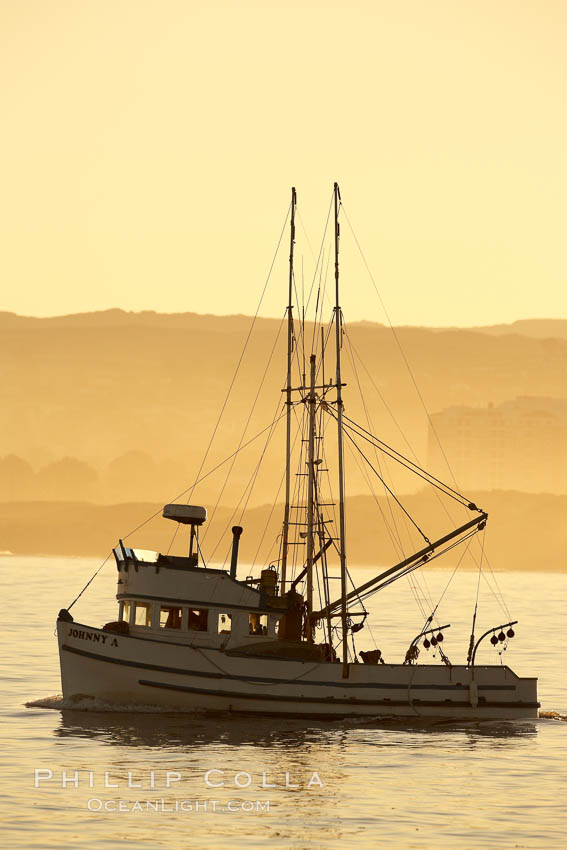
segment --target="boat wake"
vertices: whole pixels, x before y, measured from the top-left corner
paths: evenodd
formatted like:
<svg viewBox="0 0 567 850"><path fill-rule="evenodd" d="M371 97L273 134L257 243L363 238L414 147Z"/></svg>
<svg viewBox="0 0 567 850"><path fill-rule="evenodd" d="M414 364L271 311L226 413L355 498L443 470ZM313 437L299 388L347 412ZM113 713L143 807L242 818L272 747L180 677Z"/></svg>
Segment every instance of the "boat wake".
<svg viewBox="0 0 567 850"><path fill-rule="evenodd" d="M100 712L156 714L175 714L198 713L192 708L190 712L186 709L153 705L125 704L109 703L94 697L78 695L74 697L65 699L62 695L53 695L24 703L26 708L35 708L64 711Z"/></svg>

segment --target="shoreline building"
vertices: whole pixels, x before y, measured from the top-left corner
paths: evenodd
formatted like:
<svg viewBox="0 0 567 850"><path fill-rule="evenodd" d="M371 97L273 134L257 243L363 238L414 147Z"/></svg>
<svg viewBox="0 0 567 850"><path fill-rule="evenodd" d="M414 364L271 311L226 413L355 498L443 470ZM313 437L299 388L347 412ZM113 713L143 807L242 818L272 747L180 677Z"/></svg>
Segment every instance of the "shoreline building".
<svg viewBox="0 0 567 850"><path fill-rule="evenodd" d="M530 492L567 493L567 399L524 396L497 405L489 404L485 407L454 406L431 415L434 432L430 424L428 438L428 468L434 474L447 480L447 465L436 438L436 433L459 487L472 490L516 490Z"/></svg>

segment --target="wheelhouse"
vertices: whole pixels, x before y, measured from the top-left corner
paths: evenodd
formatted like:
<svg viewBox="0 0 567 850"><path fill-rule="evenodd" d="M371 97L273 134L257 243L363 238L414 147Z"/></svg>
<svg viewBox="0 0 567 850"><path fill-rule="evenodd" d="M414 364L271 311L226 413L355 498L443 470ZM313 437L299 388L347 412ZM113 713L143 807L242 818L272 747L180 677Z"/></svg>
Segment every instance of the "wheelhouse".
<svg viewBox="0 0 567 850"><path fill-rule="evenodd" d="M187 505L165 505L162 516L190 527L189 553L185 558L127 547L121 541L114 551L118 574L117 593L118 607L118 623L123 630L137 637L223 648L261 643L277 640L279 621L286 613L285 601L278 595L275 570L265 570L261 580L247 579L240 582L236 577L236 565L240 527L234 529L233 557L230 571L210 568L199 562L198 532L207 515L204 507Z"/></svg>

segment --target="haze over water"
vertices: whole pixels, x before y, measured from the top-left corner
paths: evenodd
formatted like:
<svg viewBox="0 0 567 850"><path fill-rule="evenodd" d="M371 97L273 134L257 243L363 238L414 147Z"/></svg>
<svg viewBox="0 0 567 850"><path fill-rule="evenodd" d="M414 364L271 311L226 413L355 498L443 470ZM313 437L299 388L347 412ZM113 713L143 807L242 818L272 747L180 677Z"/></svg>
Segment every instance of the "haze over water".
<svg viewBox="0 0 567 850"><path fill-rule="evenodd" d="M54 622L58 609L69 603L100 562L88 559L4 557L0 561L0 587L7 614L2 661L2 810L4 845L18 850L57 847L97 850L123 845L150 850L185 847L343 848L354 843L360 848L531 848L563 846L565 838L563 787L567 750L567 700L564 674L567 658L560 629L567 599L567 578L564 574L506 573L497 578L514 619L519 619L517 634L503 657L519 675L538 675L543 718L537 721L426 725L389 723L382 720L323 722L194 715L121 707L117 711L86 701L70 710L55 696L60 690ZM407 584L402 580L373 599L370 628L387 661L399 661L423 621ZM466 654L477 576L467 571L454 579L439 610L440 622L453 624L445 633L444 649L455 664ZM98 625L115 616L114 566L107 566L72 611L76 620ZM503 621L501 610L485 582L481 582L477 633ZM426 575L428 589L435 602L448 581L449 571L429 569ZM62 788L62 772L79 771L79 787ZM499 658L487 642L479 663L498 663ZM131 811L136 801L156 803L160 811ZM368 628L359 633L358 649L373 646ZM54 772L34 789L34 768ZM130 811L88 811L90 807L125 805ZM209 769L225 772L210 774L210 781L226 781L223 787L208 787L204 776ZM183 801L201 806L200 811L174 811ZM166 771L181 775L166 788ZM104 788L105 774L119 788ZM269 802L269 811L256 809L257 803ZM144 787L128 788L128 772L132 782Z"/></svg>

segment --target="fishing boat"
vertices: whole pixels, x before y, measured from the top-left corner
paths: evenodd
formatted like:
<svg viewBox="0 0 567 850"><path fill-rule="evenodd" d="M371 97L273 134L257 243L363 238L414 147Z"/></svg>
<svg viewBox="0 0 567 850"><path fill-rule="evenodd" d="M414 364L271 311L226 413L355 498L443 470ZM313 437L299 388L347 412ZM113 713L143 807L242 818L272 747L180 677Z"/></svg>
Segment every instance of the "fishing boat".
<svg viewBox="0 0 567 850"><path fill-rule="evenodd" d="M316 718L362 717L492 719L534 718L538 715L537 679L521 677L503 663L483 665L476 662L478 646L488 638L497 647L514 637L514 620L492 626L477 637L475 615L466 661L453 665L443 650L444 629L432 610L416 637L409 635L398 663L386 663L379 649L357 652L355 637L367 623L366 601L399 579L413 576L420 568L484 531L488 516L476 504L393 449L345 415L341 357L343 321L339 295L340 189L333 185L334 306L327 336L302 358L295 356L298 344L293 306L296 191L292 189L287 320L287 371L282 414L286 422L285 455L285 504L277 557L256 576L243 576L239 561L239 545L245 524L233 526L229 568L213 568L204 562L199 536L208 516L205 506L175 502L165 505L162 517L188 533L186 556L137 550L121 541L113 550L117 573L117 619L99 627L75 621L69 607L60 610L57 623L63 699L91 697L113 703L154 705L178 709ZM361 439L420 476L442 496L452 496L468 514L466 521L432 541L420 530L423 545L357 587L352 583L347 560L344 438ZM336 502L329 503L324 480L330 477L324 445L330 422L337 462ZM298 409L301 413L299 489L292 484L292 423ZM437 647L437 663L420 663L420 648ZM324 355L333 340L333 377L325 376ZM330 556L334 551L336 575L332 575Z"/></svg>

